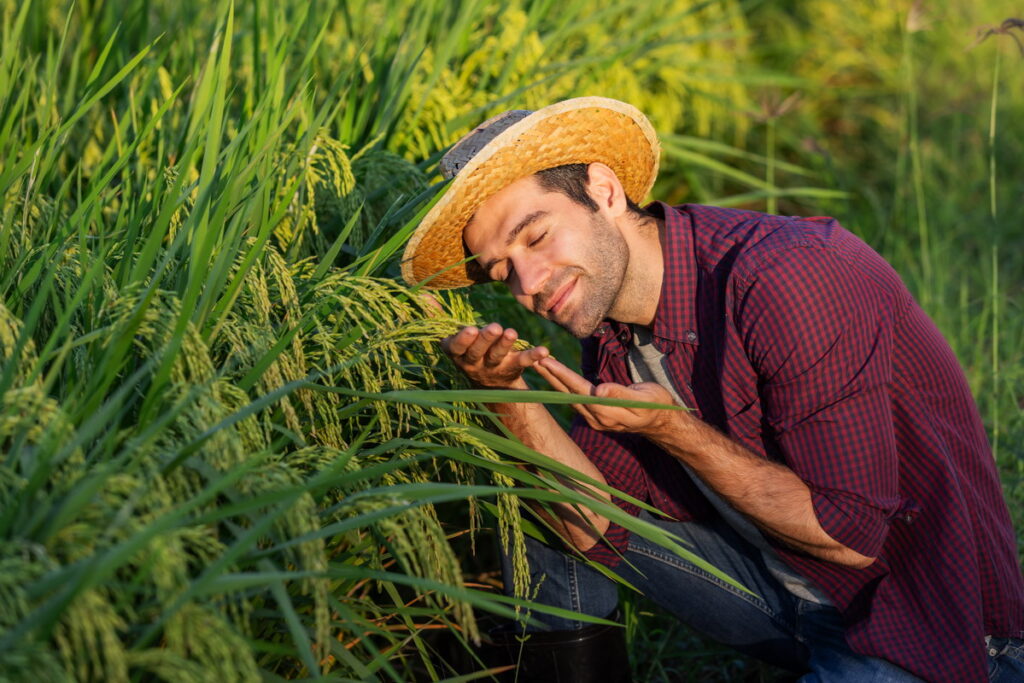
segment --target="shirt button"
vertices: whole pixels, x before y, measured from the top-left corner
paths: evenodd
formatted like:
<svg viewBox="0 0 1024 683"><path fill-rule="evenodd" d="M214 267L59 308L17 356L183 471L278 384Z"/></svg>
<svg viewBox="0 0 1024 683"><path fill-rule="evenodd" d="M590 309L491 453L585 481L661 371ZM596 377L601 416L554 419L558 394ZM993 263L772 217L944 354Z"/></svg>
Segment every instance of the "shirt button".
<svg viewBox="0 0 1024 683"><path fill-rule="evenodd" d="M908 524L914 521L914 514L907 512L909 513L905 513L903 517L903 521Z"/></svg>
<svg viewBox="0 0 1024 683"><path fill-rule="evenodd" d="M685 337L688 342L696 342L698 337L695 331L686 331Z"/></svg>

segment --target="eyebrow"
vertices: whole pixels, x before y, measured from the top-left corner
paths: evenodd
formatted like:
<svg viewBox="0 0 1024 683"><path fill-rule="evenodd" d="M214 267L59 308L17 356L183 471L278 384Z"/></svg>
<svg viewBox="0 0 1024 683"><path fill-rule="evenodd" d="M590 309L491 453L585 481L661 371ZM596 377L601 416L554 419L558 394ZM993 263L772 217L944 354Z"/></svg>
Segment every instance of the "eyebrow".
<svg viewBox="0 0 1024 683"><path fill-rule="evenodd" d="M538 210L527 215L514 227L509 232L505 240L505 246L510 246L515 240L518 235L526 228L539 219L547 216L549 212L545 210ZM492 267L503 259L497 258L488 261L484 266L485 271L490 271Z"/></svg>

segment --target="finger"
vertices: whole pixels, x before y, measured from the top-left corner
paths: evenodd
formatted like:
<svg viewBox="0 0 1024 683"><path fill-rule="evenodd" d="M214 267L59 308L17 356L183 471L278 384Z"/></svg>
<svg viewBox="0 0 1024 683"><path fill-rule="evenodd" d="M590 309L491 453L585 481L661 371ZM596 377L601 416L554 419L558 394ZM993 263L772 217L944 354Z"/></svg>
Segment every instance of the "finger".
<svg viewBox="0 0 1024 683"><path fill-rule="evenodd" d="M618 407L601 406L593 405L593 421L597 424L599 429L606 431L632 431L639 422L637 413L631 409Z"/></svg>
<svg viewBox="0 0 1024 683"><path fill-rule="evenodd" d="M612 398L618 398L655 404L673 405L675 403L671 396L662 388L658 385L653 383L639 383L628 386L613 384L607 384L597 387L598 394ZM631 411L637 414L637 410L646 410L646 408L635 408Z"/></svg>
<svg viewBox="0 0 1024 683"><path fill-rule="evenodd" d="M421 292L419 296L422 302L428 307L427 314L432 317L444 313L444 308L438 299L432 294L428 292Z"/></svg>
<svg viewBox="0 0 1024 683"><path fill-rule="evenodd" d="M580 375L569 368L552 357L539 361L538 366L543 366L554 376L558 378L567 388L568 392L584 395L591 395L593 388L593 384Z"/></svg>
<svg viewBox="0 0 1024 683"><path fill-rule="evenodd" d="M590 409L590 406L586 404L571 404L571 407L575 409L584 419L590 427L598 431L604 431L605 428Z"/></svg>
<svg viewBox="0 0 1024 683"><path fill-rule="evenodd" d="M539 362L534 367L538 374L549 383L552 387L558 391L566 393L573 393L558 376L552 373L544 362Z"/></svg>
<svg viewBox="0 0 1024 683"><path fill-rule="evenodd" d="M484 363L489 366L496 366L502 362L512 348L517 337L517 332L513 329L505 329L496 342L487 350L484 356Z"/></svg>
<svg viewBox="0 0 1024 683"><path fill-rule="evenodd" d="M481 329L478 336L466 350L462 356L467 363L474 364L480 361L484 355L499 338L503 330L497 323L491 323Z"/></svg>
<svg viewBox="0 0 1024 683"><path fill-rule="evenodd" d="M478 338L479 330L473 326L462 327L460 331L442 341L442 346L446 352L453 356L462 356L474 341Z"/></svg>
<svg viewBox="0 0 1024 683"><path fill-rule="evenodd" d="M621 431L634 425L642 412L647 409L595 404L587 404L592 419L591 423L597 428L607 431ZM641 401L651 400L647 395L617 383L603 383L593 387L592 395L599 398Z"/></svg>
<svg viewBox="0 0 1024 683"><path fill-rule="evenodd" d="M604 383L595 386L592 395L604 398L609 398L633 400L646 400L646 395L642 394L620 384L612 383Z"/></svg>
<svg viewBox="0 0 1024 683"><path fill-rule="evenodd" d="M564 393L577 393L570 390L560 378L554 375L547 369L543 363L539 363L534 366L538 373L555 389ZM593 411L594 406L587 404L569 404L574 410L587 420L590 425L596 428L596 416Z"/></svg>
<svg viewBox="0 0 1024 683"><path fill-rule="evenodd" d="M526 368L534 365L539 361L550 356L550 352L545 346L540 346L524 350L517 355L516 360L520 367Z"/></svg>

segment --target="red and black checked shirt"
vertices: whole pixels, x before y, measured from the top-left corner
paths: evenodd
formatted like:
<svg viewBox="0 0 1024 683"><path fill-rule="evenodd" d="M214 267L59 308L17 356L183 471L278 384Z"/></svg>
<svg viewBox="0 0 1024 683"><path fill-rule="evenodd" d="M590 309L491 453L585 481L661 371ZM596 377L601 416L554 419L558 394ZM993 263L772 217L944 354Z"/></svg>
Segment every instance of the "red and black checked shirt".
<svg viewBox="0 0 1024 683"><path fill-rule="evenodd" d="M1024 583L1017 563L1015 538L984 429L961 368L942 335L916 303L893 269L863 242L829 218L802 219L696 205L674 207L655 202L648 209L665 218L665 270L652 341L664 355L677 392L697 415L756 454L785 464L808 484L819 523L832 538L864 555L878 558L870 567L858 570L815 559L773 543L783 559L824 591L846 618L848 643L856 652L882 657L926 679L938 681L987 680L983 636L1022 637L1024 626ZM641 437L597 432L578 418L570 433L613 486L681 520L715 514L675 459ZM583 344L583 373L593 382L631 383L627 360L631 330L624 324L608 321ZM615 551L601 542L587 556L613 567L620 560ZM630 533L613 523L605 537L621 553ZM637 507L616 499L622 509L637 515Z"/></svg>

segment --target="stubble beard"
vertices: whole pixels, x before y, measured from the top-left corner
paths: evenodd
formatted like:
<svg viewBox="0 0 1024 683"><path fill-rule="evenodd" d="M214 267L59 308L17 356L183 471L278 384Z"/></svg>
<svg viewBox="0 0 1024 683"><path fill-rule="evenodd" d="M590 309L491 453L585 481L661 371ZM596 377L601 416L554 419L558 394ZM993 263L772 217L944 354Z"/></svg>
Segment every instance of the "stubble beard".
<svg viewBox="0 0 1024 683"><path fill-rule="evenodd" d="M574 309L564 319L556 314L551 319L579 339L590 337L613 309L621 293L629 257L629 249L625 240L613 224L598 213L592 213L590 220L591 231L582 253L582 265L566 269L566 273L545 291L543 301L548 302L562 285L578 276L573 298Z"/></svg>

